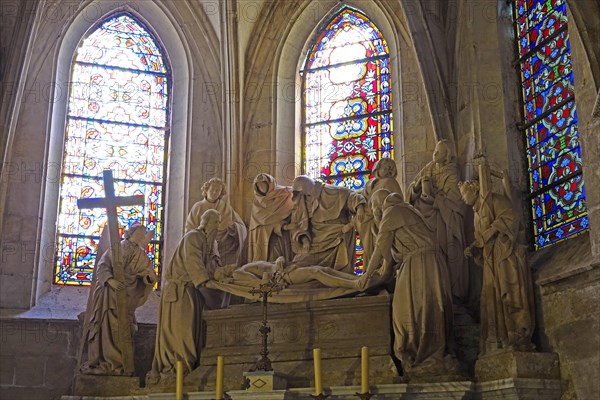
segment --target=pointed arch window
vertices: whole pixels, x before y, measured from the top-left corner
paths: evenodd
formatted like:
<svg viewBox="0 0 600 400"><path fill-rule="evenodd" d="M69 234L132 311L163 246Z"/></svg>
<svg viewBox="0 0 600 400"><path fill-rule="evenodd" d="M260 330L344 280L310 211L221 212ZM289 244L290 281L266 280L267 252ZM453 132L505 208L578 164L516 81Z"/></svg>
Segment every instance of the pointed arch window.
<svg viewBox="0 0 600 400"><path fill-rule="evenodd" d="M303 173L331 184L343 186L355 190L361 189L372 175L373 166L381 158L393 158L392 100L389 51L387 44L381 32L369 18L359 11L351 8L344 8L324 25L316 34L301 73L303 84L302 128L303 132ZM358 274L362 269L362 250L358 242L355 270Z"/></svg>
<svg viewBox="0 0 600 400"><path fill-rule="evenodd" d="M122 228L141 222L157 233L147 249L157 271L159 270L163 228L164 181L169 130L169 90L171 79L164 53L148 29L131 15L121 14L104 21L82 39L73 57L66 122L57 229L57 247L54 278L55 284L72 285L85 285L91 282L95 257L102 227L107 220L104 210L79 210L76 202L77 198L104 197L102 174L103 169L111 169L115 178L115 191L118 196L145 195L145 205L119 208L119 223Z"/></svg>
<svg viewBox="0 0 600 400"><path fill-rule="evenodd" d="M540 249L581 233L589 228L585 196L574 90L574 81L567 16L567 0L514 0L518 50L518 67L521 75L524 120L521 125L526 143L533 226L535 248Z"/></svg>

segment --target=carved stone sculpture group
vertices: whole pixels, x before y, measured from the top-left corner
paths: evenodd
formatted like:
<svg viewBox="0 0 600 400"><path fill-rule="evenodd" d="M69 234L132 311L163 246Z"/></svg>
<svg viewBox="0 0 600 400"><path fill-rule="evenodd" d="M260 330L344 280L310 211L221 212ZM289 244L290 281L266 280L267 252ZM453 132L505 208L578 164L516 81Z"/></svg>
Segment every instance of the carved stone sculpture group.
<svg viewBox="0 0 600 400"><path fill-rule="evenodd" d="M186 222L186 232L164 271L154 360L146 381L151 385L174 377L176 361L183 361L186 374L198 366L202 344L202 310L229 306L230 293L243 294L248 288L270 280L277 280L285 289L305 285L324 298L375 289L395 280L392 303L393 349L407 378L459 374L453 343L453 309L467 300L469 288L469 257L483 268L483 286L481 294L481 355L501 349L532 350L531 337L534 325L532 287L526 260L522 226L507 194L492 193L489 165L481 161L478 181L460 182L450 143L439 141L431 160L417 175L404 196L397 180L396 163L390 159L382 159L375 166L372 178L360 192L323 183L306 176L296 176L291 187L281 186L267 173L257 175L253 184L254 199L248 228L227 200L224 183L218 178L209 179L202 187L203 199L193 205ZM134 232L123 241L127 281L123 283L111 280L110 253L100 256L88 307L87 324L88 359L83 368L84 373L121 374L119 351L111 334L115 323L113 293L118 290L127 290L133 327L134 309L145 301L143 288L149 289L157 279L143 250L144 243ZM364 274L358 277L353 272L357 232L360 236L364 254ZM475 241L467 247L464 224L467 206L473 207ZM307 296L297 295L285 301L306 301Z"/></svg>

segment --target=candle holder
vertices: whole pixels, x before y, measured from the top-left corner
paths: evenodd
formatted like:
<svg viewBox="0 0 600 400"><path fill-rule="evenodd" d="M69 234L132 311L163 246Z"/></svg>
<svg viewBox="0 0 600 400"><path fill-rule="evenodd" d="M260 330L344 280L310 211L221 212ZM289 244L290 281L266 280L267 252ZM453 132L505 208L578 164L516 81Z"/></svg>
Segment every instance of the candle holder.
<svg viewBox="0 0 600 400"><path fill-rule="evenodd" d="M310 395L311 398L317 400L324 400L331 396L323 393L318 394L320 395Z"/></svg>
<svg viewBox="0 0 600 400"><path fill-rule="evenodd" d="M363 393L357 393L359 392L355 393L355 396L362 400L370 400L370 399L373 395L373 394L369 392Z"/></svg>

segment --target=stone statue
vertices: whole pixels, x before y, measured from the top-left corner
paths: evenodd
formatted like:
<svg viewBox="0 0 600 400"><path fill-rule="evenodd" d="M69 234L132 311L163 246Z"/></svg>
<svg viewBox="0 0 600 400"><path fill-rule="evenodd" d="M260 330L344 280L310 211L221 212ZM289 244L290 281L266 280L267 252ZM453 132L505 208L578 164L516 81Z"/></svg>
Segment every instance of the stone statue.
<svg viewBox="0 0 600 400"><path fill-rule="evenodd" d="M474 208L475 241L465 249L465 256L474 257L476 262L483 267L483 280L480 305L481 311L481 328L480 355L486 354L498 349L508 348L519 351L532 350L531 338L534 326L533 301L533 293L530 272L526 263L526 248L523 228L518 214L508 196L494 193L489 189L490 181L486 164L481 164L480 169L480 181L469 181L460 183L460 191L464 202ZM504 172L505 189L507 176Z"/></svg>
<svg viewBox="0 0 600 400"><path fill-rule="evenodd" d="M124 238L120 243L123 262L125 281L121 282L113 278L112 255L109 248L100 255L94 271L93 283L90 292L85 320L84 335L83 339L87 345L87 361L80 366L83 374L111 375L124 375L124 366L118 336L119 328L117 310L117 291L125 290L127 300L127 312L132 334L138 329L135 318L135 309L145 303L149 294L157 280L151 261L145 252L145 248L154 235L153 231L147 231L144 225L135 225L124 231Z"/></svg>
<svg viewBox="0 0 600 400"><path fill-rule="evenodd" d="M161 381L170 382L176 375L176 361L182 360L185 373L189 373L198 365L202 344L202 309L214 309L227 307L230 295L218 290L210 289L205 286L220 263L218 258L217 245L215 239L220 221L220 213L215 210L207 210L202 215L199 227L191 230L184 235L164 273L164 287L161 298L154 357L151 370L147 376L147 384L155 384Z"/></svg>
<svg viewBox="0 0 600 400"><path fill-rule="evenodd" d="M301 176L295 178L292 184L294 205L290 227L292 235L292 244L295 248L297 254L293 262L299 266L311 266L318 265L346 272L352 273L355 247L355 236L354 229L348 227L354 213L359 223L364 219L366 201L363 196L346 188L318 182L307 176Z"/></svg>
<svg viewBox="0 0 600 400"><path fill-rule="evenodd" d="M383 269L390 269L390 266L401 264L398 271L392 305L392 316L394 332L394 353L401 361L405 374L411 379L418 377L431 377L458 373L458 363L451 353L453 318L452 302L449 279L444 260L435 243L435 233L425 222L420 213L412 206L404 202L401 195L380 189L372 196L371 205L375 218L380 219L379 230L373 255L370 261L368 270L360 279L360 286L364 287L383 262ZM381 205L381 198L388 194L385 199ZM379 275L386 275L385 271Z"/></svg>
<svg viewBox="0 0 600 400"><path fill-rule="evenodd" d="M194 204L187 217L186 224L186 232L195 229L199 226L201 217L206 210L213 209L217 210L221 216L221 222L218 228L216 238L221 259L224 264L235 264L240 265L243 261L243 254L244 244L247 234L247 229L243 221L227 200L226 195L225 185L221 179L217 178L213 178L203 184L202 189L202 194L204 199Z"/></svg>
<svg viewBox="0 0 600 400"><path fill-rule="evenodd" d="M290 234L284 228L289 222L293 205L291 188L277 185L276 180L269 174L261 173L254 179L254 199L252 207L248 239L248 261L274 261L281 255L289 262L293 257Z"/></svg>
<svg viewBox="0 0 600 400"><path fill-rule="evenodd" d="M433 154L433 158L419 173L409 187L407 194L407 199L423 216L432 229L436 232L436 241L442 250L450 275L453 298L454 304L462 304L466 302L468 294L468 264L463 254L466 245L465 240L463 222L465 208L458 189L458 175L453 153L448 140L441 140L437 144Z"/></svg>
<svg viewBox="0 0 600 400"><path fill-rule="evenodd" d="M299 284L316 281L326 287L335 288L339 287L341 288L358 289L358 278L355 274L350 274L335 270L331 268L319 266L300 267L292 263L286 263L285 257L281 256L274 263L265 261L260 261L249 263L237 269L231 269L229 266L221 267L215 272L215 278L223 282L239 284L245 285L258 282L265 283L272 279L285 287L290 285Z"/></svg>
<svg viewBox="0 0 600 400"><path fill-rule="evenodd" d="M396 164L391 158L383 158L376 162L373 170L374 178L367 181L362 193L366 200L370 201L372 194L379 189L385 189L392 193L398 193L402 195L402 191L399 184L396 179L398 174ZM377 235L377 227L370 207L366 206L364 220L356 226L360 236L364 254L363 270L368 269L368 262L372 255L375 244L375 239Z"/></svg>

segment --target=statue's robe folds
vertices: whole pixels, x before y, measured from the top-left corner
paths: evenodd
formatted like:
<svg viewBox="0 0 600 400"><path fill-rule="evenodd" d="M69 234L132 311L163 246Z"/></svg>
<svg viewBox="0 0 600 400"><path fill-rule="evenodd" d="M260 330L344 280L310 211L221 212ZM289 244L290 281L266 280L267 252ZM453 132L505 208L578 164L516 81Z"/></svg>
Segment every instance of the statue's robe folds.
<svg viewBox="0 0 600 400"><path fill-rule="evenodd" d="M293 258L290 235L288 231L282 229L283 224L288 223L293 207L291 188L277 185L274 178L267 174L261 174L269 185L267 193L262 196L255 187L255 195L252 207L248 238L248 261L274 261L281 255L288 261Z"/></svg>
<svg viewBox="0 0 600 400"><path fill-rule="evenodd" d="M367 206L365 209L365 213L364 220L358 224L357 229L360 236L364 253L363 270L366 271L368 267L368 263L373 253L378 230L371 208ZM402 196L402 190L395 177L380 178L376 177L367 182L363 191L363 195L368 202L371 198L371 197L377 190L382 189L388 190L391 193L398 193Z"/></svg>
<svg viewBox="0 0 600 400"><path fill-rule="evenodd" d="M407 193L407 201L417 209L436 233L436 240L442 251L449 271L453 295L456 302L461 303L466 301L468 296L469 276L468 263L463 254L466 245L463 224L465 209L458 187L458 177L456 165L452 163L441 165L432 161L423 168L410 186ZM432 190L431 197L424 196L422 183L424 179L431 182Z"/></svg>
<svg viewBox="0 0 600 400"><path fill-rule="evenodd" d="M108 285L109 279L114 278L111 250L107 250L101 257L94 270L94 276L89 298L86 318L87 322L86 326L87 360L83 365L82 371L92 373L111 375L121 375L124 371L123 359L117 334L119 329L116 291ZM152 288L152 282L156 282L157 278L152 266L151 261L146 254L138 245L128 240L123 240L120 244L123 263L127 304L127 314L132 336L136 330L135 309L144 304Z"/></svg>
<svg viewBox="0 0 600 400"><path fill-rule="evenodd" d="M292 232L293 246L297 254L293 262L299 266L311 266L318 265L331 268L349 273L353 273L353 266L355 247L355 232L353 228L347 233L342 232L343 227L351 221L352 214L355 214L359 205L366 205L366 201L363 196L346 188L315 182L316 187L311 196L301 194L294 197L294 209L292 213L292 224L298 228ZM306 253L300 251L303 236L310 241L310 250Z"/></svg>
<svg viewBox="0 0 600 400"><path fill-rule="evenodd" d="M230 264L241 265L244 260L243 253L244 245L247 235L247 229L242 219L232 207L226 198L222 197L214 203L210 202L205 199L195 203L187 216L186 225L186 232L195 229L200 225L201 217L207 209L215 209L221 214L221 222L218 228L216 238L218 245L219 253L223 264Z"/></svg>
<svg viewBox="0 0 600 400"><path fill-rule="evenodd" d="M532 350L531 338L534 326L534 305L531 275L526 262L526 248L524 244L523 231L519 217L508 197L490 192L487 197L475 211L475 241L482 249L482 257L476 257L476 261L483 266L483 282L481 296L481 354L501 348L512 348L516 350ZM483 236L487 229L493 229L499 233L486 242Z"/></svg>
<svg viewBox="0 0 600 400"><path fill-rule="evenodd" d="M201 229L191 229L182 239L174 254L170 263L164 274L164 286L161 298L154 357L151 370L148 376L148 383L155 383L159 380L174 376L176 372L176 361L182 360L186 372L193 370L198 364L200 357L202 345L202 309L214 309L227 307L230 294L200 286L209 280L217 266L218 258L215 240L208 237Z"/></svg>
<svg viewBox="0 0 600 400"><path fill-rule="evenodd" d="M435 234L424 222L422 216L411 206L399 200L394 202L391 195L387 197L372 261L375 265L382 255L389 264L401 263L397 276L392 306L392 315L394 334L394 353L401 360L404 370L409 374L447 372L449 367L449 359L447 355L451 352L453 313L449 278L444 262L435 243Z"/></svg>

